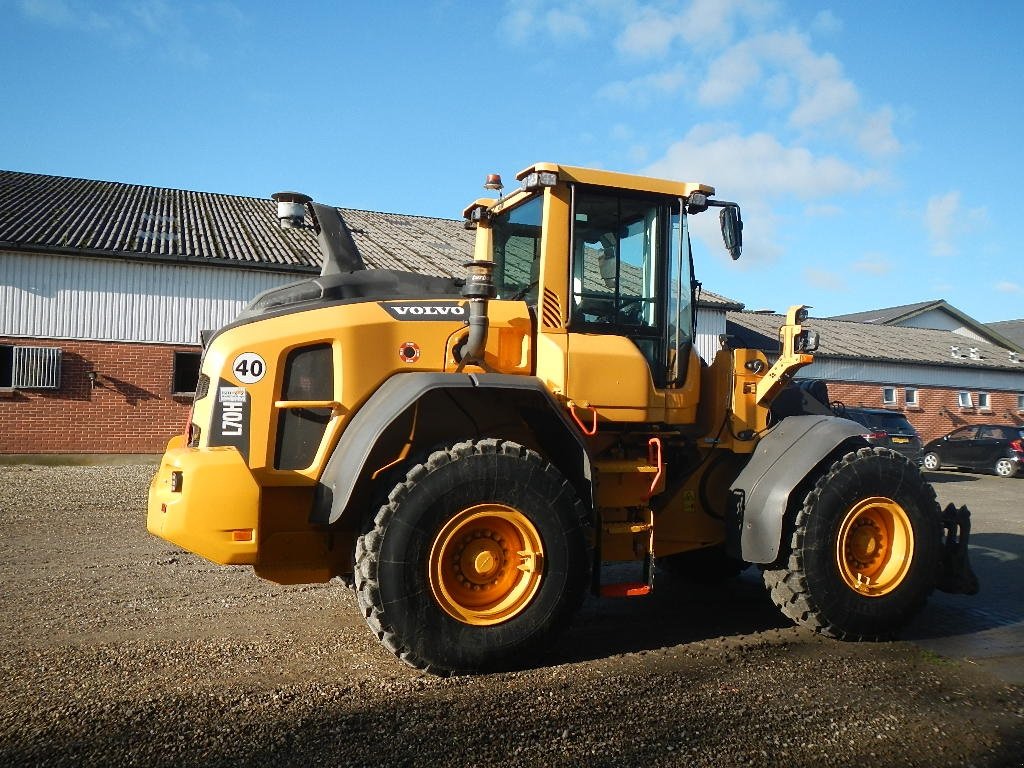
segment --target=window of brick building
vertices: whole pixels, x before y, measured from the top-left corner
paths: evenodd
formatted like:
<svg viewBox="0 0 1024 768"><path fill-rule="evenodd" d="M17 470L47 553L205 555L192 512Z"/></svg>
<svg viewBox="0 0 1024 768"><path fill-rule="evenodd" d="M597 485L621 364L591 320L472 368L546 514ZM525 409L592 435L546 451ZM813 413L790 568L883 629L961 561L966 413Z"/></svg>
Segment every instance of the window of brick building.
<svg viewBox="0 0 1024 768"><path fill-rule="evenodd" d="M990 402L989 393L978 393L977 397L978 401L978 408L984 410L990 409Z"/></svg>
<svg viewBox="0 0 1024 768"><path fill-rule="evenodd" d="M907 406L916 407L919 405L918 394L918 389L909 387L904 389L905 402Z"/></svg>
<svg viewBox="0 0 1024 768"><path fill-rule="evenodd" d="M1024 413L1024 394L1017 394L1017 410Z"/></svg>
<svg viewBox="0 0 1024 768"><path fill-rule="evenodd" d="M201 353L195 352L174 352L174 361L172 391L173 395L194 395L197 386L201 359Z"/></svg>
<svg viewBox="0 0 1024 768"><path fill-rule="evenodd" d="M958 405L962 408L971 408L974 406L971 393L966 391L960 391L958 394Z"/></svg>
<svg viewBox="0 0 1024 768"><path fill-rule="evenodd" d="M0 389L59 389L61 380L62 349L55 347L47 347L0 345Z"/></svg>
<svg viewBox="0 0 1024 768"><path fill-rule="evenodd" d="M883 405L893 405L897 404L897 388L892 386L883 387Z"/></svg>

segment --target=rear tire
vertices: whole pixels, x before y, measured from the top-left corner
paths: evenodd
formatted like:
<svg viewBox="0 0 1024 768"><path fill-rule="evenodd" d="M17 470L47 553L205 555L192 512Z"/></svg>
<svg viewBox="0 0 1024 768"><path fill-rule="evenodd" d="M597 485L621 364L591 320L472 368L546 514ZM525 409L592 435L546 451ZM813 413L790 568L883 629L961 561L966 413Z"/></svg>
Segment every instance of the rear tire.
<svg viewBox="0 0 1024 768"><path fill-rule="evenodd" d="M942 529L935 494L918 469L903 456L886 448L863 448L842 457L821 476L796 513L788 545L779 561L764 570L764 580L774 602L786 616L806 627L832 637L855 640L891 639L901 626L923 607L941 573Z"/></svg>
<svg viewBox="0 0 1024 768"><path fill-rule="evenodd" d="M1016 466L1014 462L1006 458L1000 458L996 463L994 468L995 474L1001 477L1008 478L1013 477L1016 473Z"/></svg>
<svg viewBox="0 0 1024 768"><path fill-rule="evenodd" d="M490 439L455 444L430 454L426 461L411 468L364 530L356 545L356 596L365 619L380 642L408 665L437 674L455 674L507 668L544 645L571 617L585 596L591 561L588 515L571 485L542 456L515 443Z"/></svg>
<svg viewBox="0 0 1024 768"><path fill-rule="evenodd" d="M939 469L941 465L938 455L932 452L928 452L923 458L923 468L930 471L934 471Z"/></svg>

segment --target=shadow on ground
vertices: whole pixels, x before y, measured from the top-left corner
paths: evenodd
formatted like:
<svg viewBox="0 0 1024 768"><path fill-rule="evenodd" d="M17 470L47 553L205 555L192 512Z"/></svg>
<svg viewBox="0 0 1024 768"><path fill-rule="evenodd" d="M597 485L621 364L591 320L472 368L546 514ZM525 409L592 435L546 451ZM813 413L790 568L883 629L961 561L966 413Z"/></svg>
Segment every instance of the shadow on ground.
<svg viewBox="0 0 1024 768"><path fill-rule="evenodd" d="M970 539L970 558L972 567L979 579L980 591L978 595L970 596L934 593L925 610L908 628L905 638L915 640L966 635L1024 623L1024 536L1004 533L974 533ZM1024 627L1021 631L1021 645L1024 646Z"/></svg>
<svg viewBox="0 0 1024 768"><path fill-rule="evenodd" d="M589 598L545 663L559 663L589 660L620 654L652 650L711 639L741 636L768 630L789 628L793 626L773 605L765 589L758 568L751 567L737 578L713 585L698 584L661 572L657 574L655 591L649 596L633 598ZM629 576L625 574L618 577L625 581Z"/></svg>

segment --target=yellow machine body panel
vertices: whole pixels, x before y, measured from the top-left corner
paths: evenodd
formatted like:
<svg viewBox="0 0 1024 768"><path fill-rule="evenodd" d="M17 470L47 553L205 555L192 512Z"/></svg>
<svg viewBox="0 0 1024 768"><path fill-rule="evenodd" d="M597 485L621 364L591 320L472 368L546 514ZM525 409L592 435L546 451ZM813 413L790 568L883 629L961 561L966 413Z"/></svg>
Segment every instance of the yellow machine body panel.
<svg viewBox="0 0 1024 768"><path fill-rule="evenodd" d="M260 499L260 487L237 450L230 447L213 448L200 451L184 447L180 437L172 439L150 488L147 522L149 532L220 564L253 564L257 563Z"/></svg>
<svg viewBox="0 0 1024 768"><path fill-rule="evenodd" d="M260 575L284 583L325 581L351 567L351 549L338 539L340 534L311 525L308 520L316 482L352 414L389 377L416 371L453 371L458 368L452 348L467 334L462 312L426 315L421 311L465 308L463 299L358 302L265 318L233 326L214 337L204 356L201 374L210 380L208 395L195 400L191 421L202 426L199 439L189 448L181 437L172 440L151 487L147 527L151 532L220 564L253 564ZM491 327L483 365L503 372L529 374L533 364L531 322L523 302L499 301L491 304ZM317 347L329 349L331 387L316 398L287 398L286 393L289 358L294 352ZM325 423L315 445L308 448L303 466L281 467L279 436L285 414L292 410L321 410ZM243 398L246 411L244 423L224 420L225 397ZM242 448L214 444L222 431L241 431ZM410 320L396 321L390 305L398 306ZM251 362L263 361L257 381L251 371ZM249 538L236 540L234 531L251 531ZM485 370L472 365L466 371Z"/></svg>

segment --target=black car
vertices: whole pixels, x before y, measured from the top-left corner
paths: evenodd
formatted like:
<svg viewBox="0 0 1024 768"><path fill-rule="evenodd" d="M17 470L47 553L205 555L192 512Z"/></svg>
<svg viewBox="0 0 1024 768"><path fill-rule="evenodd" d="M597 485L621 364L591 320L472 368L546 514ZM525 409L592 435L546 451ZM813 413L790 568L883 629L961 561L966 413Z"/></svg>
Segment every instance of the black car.
<svg viewBox="0 0 1024 768"><path fill-rule="evenodd" d="M864 436L870 444L888 447L904 455L913 462L920 464L922 455L922 443L914 428L902 413L883 409L855 408L836 404L835 409L836 415L855 421L866 428Z"/></svg>
<svg viewBox="0 0 1024 768"><path fill-rule="evenodd" d="M991 471L1002 477L1011 477L1024 473L1024 428L1011 425L996 425L986 424L962 427L925 445L923 463L925 469L934 470L944 466Z"/></svg>

